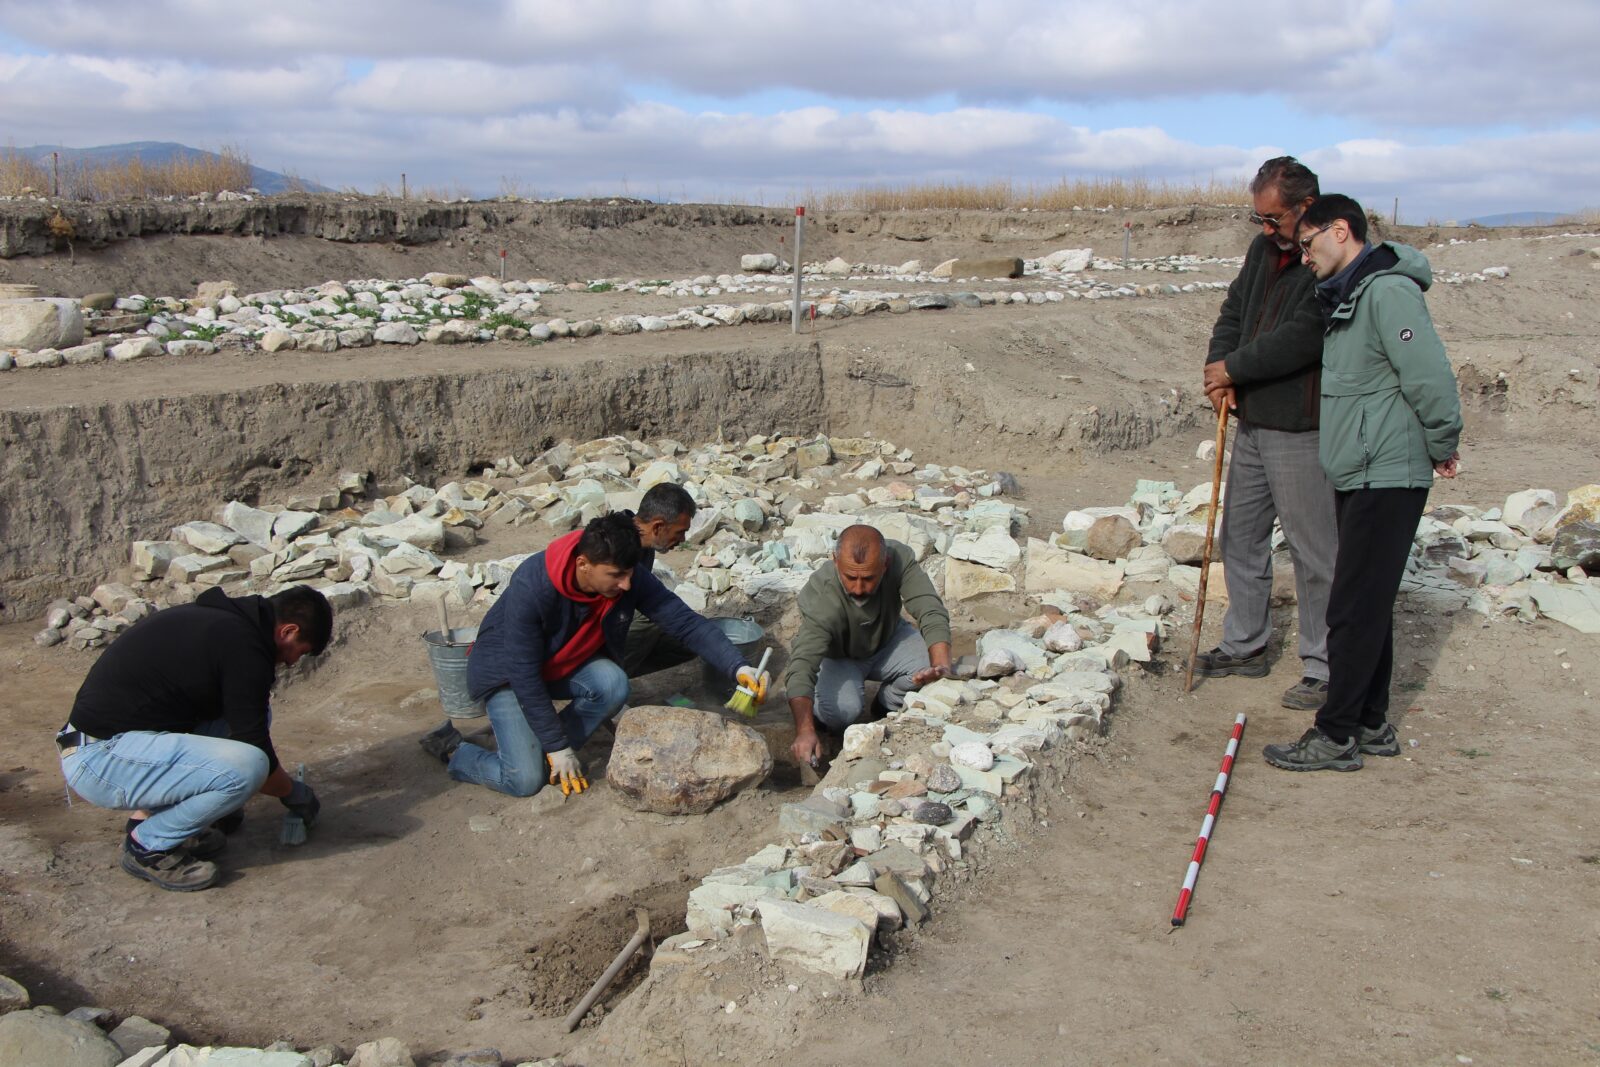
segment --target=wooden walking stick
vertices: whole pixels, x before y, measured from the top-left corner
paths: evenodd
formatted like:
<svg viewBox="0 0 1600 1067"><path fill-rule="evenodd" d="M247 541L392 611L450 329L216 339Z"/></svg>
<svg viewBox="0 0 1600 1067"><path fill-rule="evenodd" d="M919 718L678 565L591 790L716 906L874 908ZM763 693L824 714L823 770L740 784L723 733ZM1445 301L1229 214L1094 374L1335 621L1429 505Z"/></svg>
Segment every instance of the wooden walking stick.
<svg viewBox="0 0 1600 1067"><path fill-rule="evenodd" d="M1219 499L1229 408L1225 400L1219 405L1211 498L1211 503L1206 526L1206 535L1197 592L1195 615L1190 651L1185 677L1185 692L1191 692L1195 659L1198 653L1205 605Z"/></svg>

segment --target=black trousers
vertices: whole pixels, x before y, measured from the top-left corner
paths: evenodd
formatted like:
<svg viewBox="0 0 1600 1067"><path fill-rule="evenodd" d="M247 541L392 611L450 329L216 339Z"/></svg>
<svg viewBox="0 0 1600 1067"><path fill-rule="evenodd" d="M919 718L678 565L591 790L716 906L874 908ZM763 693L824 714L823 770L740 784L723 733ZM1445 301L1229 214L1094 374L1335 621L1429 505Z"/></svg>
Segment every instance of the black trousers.
<svg viewBox="0 0 1600 1067"><path fill-rule="evenodd" d="M1379 729L1387 719L1393 660L1393 608L1419 521L1426 504L1428 490L1387 488L1335 491L1335 509L1339 541L1327 612L1330 677L1328 698L1316 718L1316 726L1331 739L1343 742L1356 735L1358 728Z"/></svg>

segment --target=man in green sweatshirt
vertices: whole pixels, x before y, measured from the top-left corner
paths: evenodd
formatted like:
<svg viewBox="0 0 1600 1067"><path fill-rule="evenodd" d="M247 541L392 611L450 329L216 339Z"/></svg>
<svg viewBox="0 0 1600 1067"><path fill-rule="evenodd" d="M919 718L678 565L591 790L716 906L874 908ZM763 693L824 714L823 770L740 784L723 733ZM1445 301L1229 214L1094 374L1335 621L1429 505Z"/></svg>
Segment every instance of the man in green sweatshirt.
<svg viewBox="0 0 1600 1067"><path fill-rule="evenodd" d="M873 711L879 714L900 710L907 693L951 672L949 614L908 545L886 540L876 528L857 524L841 532L833 560L817 569L797 597L802 619L784 678L797 735L791 749L798 762L816 767L824 757L818 727L837 734L866 714L865 681L881 682ZM916 620L915 628L902 618L902 609Z"/></svg>
<svg viewBox="0 0 1600 1067"><path fill-rule="evenodd" d="M1368 243L1366 214L1349 196L1334 194L1319 198L1301 217L1296 238L1305 263L1318 279L1317 294L1327 316L1322 363L1320 461L1335 491L1338 547L1327 611L1330 682L1328 696L1313 725L1298 741L1265 746L1264 757L1272 766L1297 771L1362 769L1364 756L1396 756L1401 746L1387 715L1393 655L1393 606L1434 476L1455 477L1462 420L1457 384L1444 347L1433 326L1423 295L1433 280L1427 259L1412 247L1391 242Z"/></svg>

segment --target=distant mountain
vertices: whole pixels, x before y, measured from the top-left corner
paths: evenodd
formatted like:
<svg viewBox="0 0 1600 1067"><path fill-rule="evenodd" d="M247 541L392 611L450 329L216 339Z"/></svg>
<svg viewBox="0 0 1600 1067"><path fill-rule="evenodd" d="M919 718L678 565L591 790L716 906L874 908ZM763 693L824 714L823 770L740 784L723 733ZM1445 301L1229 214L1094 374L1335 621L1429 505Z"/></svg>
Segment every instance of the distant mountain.
<svg viewBox="0 0 1600 1067"><path fill-rule="evenodd" d="M1462 220L1460 225L1476 225L1488 227L1509 226L1535 226L1560 224L1573 220L1573 213L1556 211L1521 211L1503 213Z"/></svg>
<svg viewBox="0 0 1600 1067"><path fill-rule="evenodd" d="M92 166L115 165L136 159L149 164L162 164L181 159L219 159L218 154L171 142L152 142L146 141L78 149L55 145L41 145L3 150L8 153L35 161L48 168L52 153L58 153L63 163L82 162ZM251 186L267 194L287 192L297 189L309 192L329 192L334 191L315 183L301 179L297 181L283 174L251 165Z"/></svg>

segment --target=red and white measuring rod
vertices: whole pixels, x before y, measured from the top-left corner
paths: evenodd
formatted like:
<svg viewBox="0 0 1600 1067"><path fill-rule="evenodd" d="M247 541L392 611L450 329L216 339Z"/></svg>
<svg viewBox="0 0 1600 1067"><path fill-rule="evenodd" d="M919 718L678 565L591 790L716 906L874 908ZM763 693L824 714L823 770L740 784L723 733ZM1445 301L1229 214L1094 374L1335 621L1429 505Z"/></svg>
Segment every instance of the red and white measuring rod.
<svg viewBox="0 0 1600 1067"><path fill-rule="evenodd" d="M1196 882L1230 777L1246 721L1246 714L1240 713L1237 717L1210 798L1207 811L1183 883L1171 921L1172 926L1177 927L1184 925Z"/></svg>

